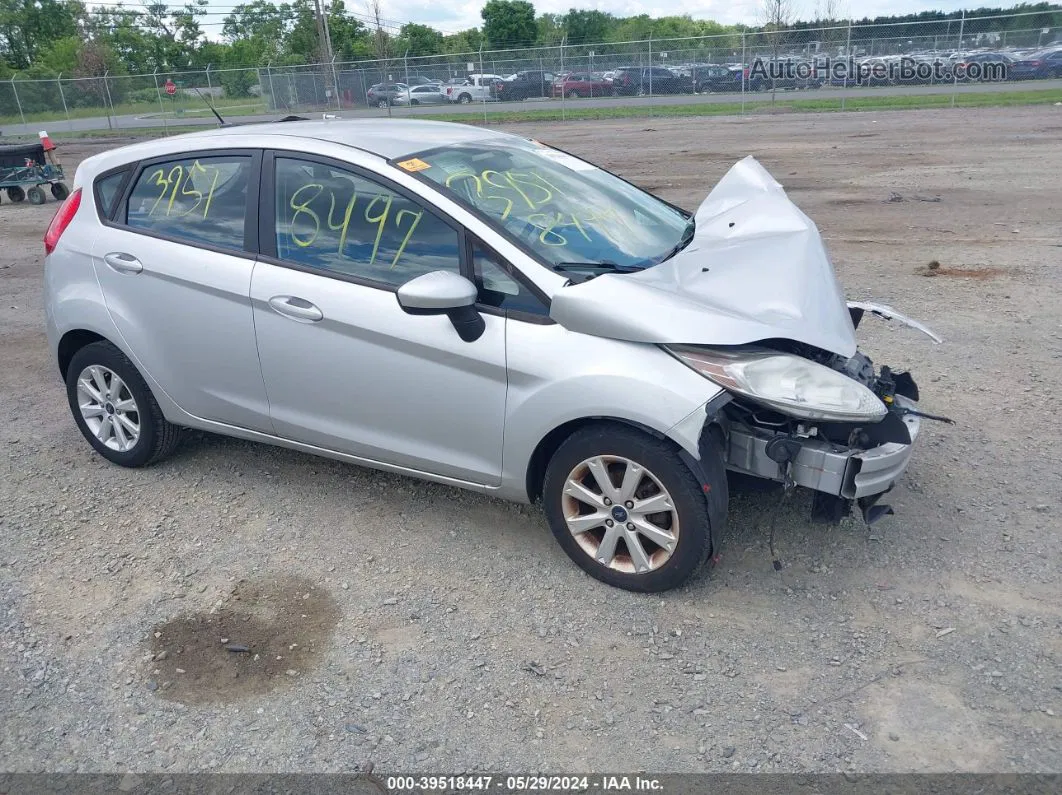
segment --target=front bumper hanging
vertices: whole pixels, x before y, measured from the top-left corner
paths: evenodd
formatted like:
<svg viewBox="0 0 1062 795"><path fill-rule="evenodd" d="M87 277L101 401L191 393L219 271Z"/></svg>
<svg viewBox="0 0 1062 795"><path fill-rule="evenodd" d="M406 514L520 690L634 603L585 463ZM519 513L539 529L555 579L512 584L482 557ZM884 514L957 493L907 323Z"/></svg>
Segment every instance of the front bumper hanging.
<svg viewBox="0 0 1062 795"><path fill-rule="evenodd" d="M918 415L906 414L902 419L910 435L912 444L888 442L866 450L857 450L819 438L797 438L800 448L792 459L789 475L796 485L849 500L859 499L881 494L889 490L907 467L921 423ZM768 454L767 445L776 436L734 423L728 428L726 448L726 463L729 470L780 482L784 479L779 463ZM895 400L900 407L915 409L918 403L896 395Z"/></svg>

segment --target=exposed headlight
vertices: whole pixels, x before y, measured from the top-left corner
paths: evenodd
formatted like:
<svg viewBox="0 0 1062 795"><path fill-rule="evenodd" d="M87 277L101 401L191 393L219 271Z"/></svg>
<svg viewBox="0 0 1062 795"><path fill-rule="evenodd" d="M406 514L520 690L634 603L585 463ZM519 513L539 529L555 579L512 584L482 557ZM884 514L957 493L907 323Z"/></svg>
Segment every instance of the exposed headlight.
<svg viewBox="0 0 1062 795"><path fill-rule="evenodd" d="M879 421L887 413L887 407L872 391L844 374L798 356L762 350L726 352L698 347L670 346L666 349L686 364L725 389L744 396L791 416L807 419L844 422Z"/></svg>

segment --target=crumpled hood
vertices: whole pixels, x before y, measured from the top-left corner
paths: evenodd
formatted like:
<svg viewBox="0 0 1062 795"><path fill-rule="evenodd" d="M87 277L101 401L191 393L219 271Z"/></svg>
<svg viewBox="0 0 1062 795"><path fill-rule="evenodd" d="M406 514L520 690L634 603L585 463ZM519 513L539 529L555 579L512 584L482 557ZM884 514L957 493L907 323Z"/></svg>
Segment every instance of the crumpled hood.
<svg viewBox="0 0 1062 795"><path fill-rule="evenodd" d="M735 163L696 211L695 237L683 251L661 264L633 274L605 274L579 284L569 284L554 293L550 315L558 323L572 331L628 341L667 344L740 345L771 338L791 339L848 357L856 352L855 328L816 225L788 199L781 185L751 156Z"/></svg>

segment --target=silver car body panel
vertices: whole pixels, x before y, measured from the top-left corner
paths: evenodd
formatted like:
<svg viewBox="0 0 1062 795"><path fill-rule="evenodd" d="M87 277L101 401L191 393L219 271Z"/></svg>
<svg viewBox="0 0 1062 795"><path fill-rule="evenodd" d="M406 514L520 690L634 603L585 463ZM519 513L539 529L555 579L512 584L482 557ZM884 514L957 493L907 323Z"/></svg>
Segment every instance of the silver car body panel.
<svg viewBox="0 0 1062 795"><path fill-rule="evenodd" d="M730 344L783 335L847 355L855 351L851 321L815 229L754 160L736 165L698 211L698 233L690 247L667 263L643 273L599 277L578 286L544 266L483 219L432 186L386 161L409 152L507 135L474 127L408 120L293 122L212 130L137 144L90 157L78 169L73 186L87 188L77 215L45 264L48 336L55 354L66 331L89 330L113 342L131 358L147 382L167 419L176 424L249 439L526 501L528 469L536 448L552 431L573 422L599 418L617 419L671 440L697 459L707 404L724 390L662 350L655 342ZM89 183L103 171L138 160L207 149L273 149L329 157L386 177L481 239L553 301L555 323L533 322L484 313L487 328L478 341L463 343L445 317L403 314L394 292L105 227L97 217ZM281 316L269 299L297 295L321 310L320 322ZM134 254L145 266L138 274L114 272L100 257L116 252ZM868 451L861 456L892 478L899 454ZM772 477L757 447L739 468ZM800 473L801 484L833 490L833 480ZM838 492L874 488L844 474ZM808 459L807 470L824 472L839 462L831 458L820 466Z"/></svg>
<svg viewBox="0 0 1062 795"><path fill-rule="evenodd" d="M275 434L286 438L367 458L494 486L500 481L506 391L505 318L485 315L486 332L473 343L462 342L446 315L410 316L401 309L394 292L261 262L257 263L250 288L258 348ZM276 296L294 296L314 305L324 317L318 322L304 322L281 315L269 302Z"/></svg>
<svg viewBox="0 0 1062 795"><path fill-rule="evenodd" d="M572 330L623 340L669 344L740 345L779 337L805 343L848 357L856 352L855 330L831 264L815 224L789 200L781 186L754 158L748 157L734 165L695 212L696 232L690 245L660 265L635 273L602 275L583 283L570 285L554 294L550 317ZM653 306L651 313L639 308Z"/></svg>
<svg viewBox="0 0 1062 795"><path fill-rule="evenodd" d="M93 266L115 329L136 361L150 363L149 371L176 403L195 416L261 431L272 431L266 394L258 359L249 295L254 258L203 250L173 241L153 238L122 227L102 226L93 245ZM104 259L112 253L125 253L139 260L144 269L135 273L115 271Z"/></svg>
<svg viewBox="0 0 1062 795"><path fill-rule="evenodd" d="M132 359L154 392L167 419L181 425L259 441L527 501L527 468L536 447L549 432L572 421L603 417L623 421L672 439L695 458L706 403L723 390L653 345L628 343L572 332L554 323L535 323L484 314L488 330L474 343L461 342L446 317L405 315L393 292L145 236L100 224L88 195L57 250L48 260L48 273L64 272L45 301L58 319L48 325L54 351L66 330L87 328L112 341ZM313 153L364 168L397 183L481 238L549 297L566 283L464 207L376 155L343 143L315 137L330 131L329 122L293 122L269 133L257 125L160 139L97 155L83 162L77 178L86 183L98 173L132 161L205 149L272 149L307 152L307 137L288 133L303 127L314 133ZM417 142L400 144L394 151L500 135L471 128L415 122L422 133ZM322 310L321 322L299 322L276 312L269 299L285 295L301 297ZM117 251L133 254L145 264L138 274L115 273L98 257ZM106 298L91 268L74 279L60 263L86 261L94 250ZM394 135L378 139L386 149L402 138L406 123L396 122ZM79 307L70 300L74 284L88 294ZM93 240L72 255L70 248L83 234ZM189 272L204 280L200 290L187 283ZM177 334L176 322L183 316L190 327ZM349 136L364 146L376 138ZM81 223L81 213L92 215L91 224Z"/></svg>
<svg viewBox="0 0 1062 795"><path fill-rule="evenodd" d="M848 301L846 306L869 312L873 315L886 320L895 320L903 325L922 332L933 340L937 344L941 344L943 339L921 322L906 316L887 305L871 302Z"/></svg>

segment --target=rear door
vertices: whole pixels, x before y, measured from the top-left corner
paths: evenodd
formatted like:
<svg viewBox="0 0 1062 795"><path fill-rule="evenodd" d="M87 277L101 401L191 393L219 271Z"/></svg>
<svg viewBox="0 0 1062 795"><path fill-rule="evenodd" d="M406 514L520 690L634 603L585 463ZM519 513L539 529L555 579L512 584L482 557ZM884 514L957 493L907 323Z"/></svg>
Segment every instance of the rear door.
<svg viewBox="0 0 1062 795"><path fill-rule="evenodd" d="M93 264L111 317L140 370L157 382L176 404L196 417L270 433L271 429L264 386L258 361L249 295L257 241L257 201L261 154L252 150L215 150L184 153L142 162L93 245Z"/></svg>

